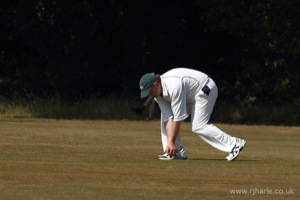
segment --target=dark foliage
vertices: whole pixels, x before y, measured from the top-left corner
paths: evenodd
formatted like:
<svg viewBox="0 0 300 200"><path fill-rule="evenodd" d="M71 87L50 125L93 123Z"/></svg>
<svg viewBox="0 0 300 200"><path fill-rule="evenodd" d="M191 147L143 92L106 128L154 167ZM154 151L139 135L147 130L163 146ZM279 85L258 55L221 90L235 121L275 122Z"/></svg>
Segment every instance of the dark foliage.
<svg viewBox="0 0 300 200"><path fill-rule="evenodd" d="M300 3L296 0L287 1L281 0L248 1L196 0L169 0L165 1L149 0L138 1L116 0L97 1L93 0L68 1L50 0L31 0L25 1L7 0L1 1L0 12L0 91L3 96L21 96L31 94L42 96L58 95L73 101L90 97L103 97L109 95L138 95L138 82L141 75L147 72L162 73L174 67L186 67L198 69L211 75L219 86L221 99L229 101L233 99L237 101L252 104L280 104L299 101L300 27Z"/></svg>

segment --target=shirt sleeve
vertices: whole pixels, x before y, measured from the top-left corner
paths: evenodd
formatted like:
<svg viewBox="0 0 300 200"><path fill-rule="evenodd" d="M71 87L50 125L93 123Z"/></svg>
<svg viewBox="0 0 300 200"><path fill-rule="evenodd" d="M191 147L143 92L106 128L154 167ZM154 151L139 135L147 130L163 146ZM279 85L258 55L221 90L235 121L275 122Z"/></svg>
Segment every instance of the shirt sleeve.
<svg viewBox="0 0 300 200"><path fill-rule="evenodd" d="M171 103L167 101L166 101L162 98L155 98L155 99L159 106L160 107L162 120L164 122L168 121L171 118L173 118L173 113L171 107Z"/></svg>
<svg viewBox="0 0 300 200"><path fill-rule="evenodd" d="M167 88L171 103L171 109L173 114L174 120L175 121L181 121L187 118L188 117L186 105L186 92L183 86L182 81L181 79L176 78L170 81Z"/></svg>
<svg viewBox="0 0 300 200"><path fill-rule="evenodd" d="M182 85L180 83L180 87L179 87L174 90L173 91L171 95L170 94L171 100L171 106L174 117L174 121L181 121L187 118L188 116L186 106L186 99L185 92Z"/></svg>

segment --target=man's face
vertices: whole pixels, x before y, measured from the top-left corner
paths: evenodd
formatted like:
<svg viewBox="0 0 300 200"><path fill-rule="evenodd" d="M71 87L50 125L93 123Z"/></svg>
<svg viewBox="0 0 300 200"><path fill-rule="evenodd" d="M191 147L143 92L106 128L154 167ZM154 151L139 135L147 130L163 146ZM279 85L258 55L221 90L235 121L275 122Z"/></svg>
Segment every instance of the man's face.
<svg viewBox="0 0 300 200"><path fill-rule="evenodd" d="M160 96L161 96L162 91L161 86L161 84L157 82L154 82L154 83L150 90L150 94L151 96L156 98Z"/></svg>

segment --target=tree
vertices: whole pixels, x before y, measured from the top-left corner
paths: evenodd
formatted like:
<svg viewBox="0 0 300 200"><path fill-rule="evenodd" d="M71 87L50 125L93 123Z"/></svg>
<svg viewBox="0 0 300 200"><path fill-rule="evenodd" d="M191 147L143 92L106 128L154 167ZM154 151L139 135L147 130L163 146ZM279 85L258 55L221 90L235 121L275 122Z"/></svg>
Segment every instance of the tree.
<svg viewBox="0 0 300 200"><path fill-rule="evenodd" d="M241 100L245 100L249 102L280 103L296 100L299 96L299 63L300 39L299 35L300 25L299 20L300 8L300 2L295 0L291 1L284 1L280 0L270 1L230 1L215 0L211 1L198 1L198 5L204 8L205 12L204 16L204 20L208 22L206 28L206 32L219 32L233 36L241 45L238 51L233 51L231 56L225 59L238 60L237 62L232 61L228 61L224 64L231 65L239 65L232 74L234 78L230 81L226 81L223 90L228 90L231 84L233 89L230 94Z"/></svg>
<svg viewBox="0 0 300 200"><path fill-rule="evenodd" d="M17 95L32 94L40 96L50 96L55 94L73 101L91 96L102 97L112 94L120 95L138 95L138 80L143 73L150 72L162 73L174 67L188 67L197 69L212 75L220 89L223 100L230 100L234 97L237 101L249 103L282 103L299 99L299 62L300 42L299 1L294 0L288 1L279 0L247 1L198 0L140 1L109 0L105 1L87 0L75 1L41 0L23 1L3 0L0 6L1 21L0 50L0 95Z"/></svg>

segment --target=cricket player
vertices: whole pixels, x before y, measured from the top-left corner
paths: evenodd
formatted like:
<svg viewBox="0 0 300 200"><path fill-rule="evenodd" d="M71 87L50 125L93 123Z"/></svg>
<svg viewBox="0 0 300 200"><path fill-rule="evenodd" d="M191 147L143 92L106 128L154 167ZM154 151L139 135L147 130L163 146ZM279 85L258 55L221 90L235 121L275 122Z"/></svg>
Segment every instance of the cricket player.
<svg viewBox="0 0 300 200"><path fill-rule="evenodd" d="M218 95L218 90L216 85L210 77L204 73L192 69L182 68L175 68L161 75L155 75L152 73L148 73L142 76L139 83L141 92L141 98L145 98L151 95L159 105L161 112L161 136L164 154L158 156L158 160L187 159L187 155L183 146L180 140L180 130L181 122L191 115L191 129L195 134L214 147L229 154L226 158L229 162L237 158L241 150L245 147L246 143L244 139L234 137L224 132L212 124L208 124L211 115Z"/></svg>

